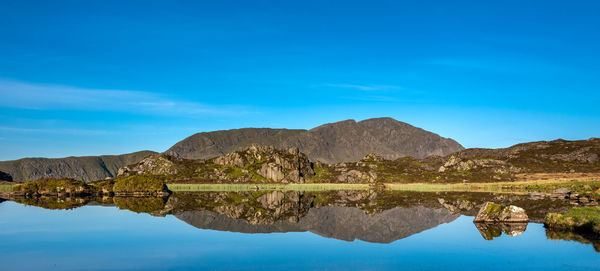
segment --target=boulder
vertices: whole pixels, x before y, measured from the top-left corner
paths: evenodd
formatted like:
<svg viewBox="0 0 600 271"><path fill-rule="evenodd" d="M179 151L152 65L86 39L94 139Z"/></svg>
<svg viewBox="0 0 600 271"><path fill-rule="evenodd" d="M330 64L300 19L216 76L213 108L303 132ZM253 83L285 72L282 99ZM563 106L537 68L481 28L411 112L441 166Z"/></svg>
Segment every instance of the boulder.
<svg viewBox="0 0 600 271"><path fill-rule="evenodd" d="M528 194L528 197L535 200L539 199L543 199L547 196L544 193L540 192L532 192Z"/></svg>
<svg viewBox="0 0 600 271"><path fill-rule="evenodd" d="M529 220L527 215L524 209L513 205L506 206L504 207L500 205L496 204L492 202L486 202L480 210L473 222L502 222L506 223L521 222L528 222Z"/></svg>
<svg viewBox="0 0 600 271"><path fill-rule="evenodd" d="M571 192L569 189L565 188L558 188L560 189L556 189L550 196L552 198L556 198L565 199L570 197L568 196L572 193Z"/></svg>

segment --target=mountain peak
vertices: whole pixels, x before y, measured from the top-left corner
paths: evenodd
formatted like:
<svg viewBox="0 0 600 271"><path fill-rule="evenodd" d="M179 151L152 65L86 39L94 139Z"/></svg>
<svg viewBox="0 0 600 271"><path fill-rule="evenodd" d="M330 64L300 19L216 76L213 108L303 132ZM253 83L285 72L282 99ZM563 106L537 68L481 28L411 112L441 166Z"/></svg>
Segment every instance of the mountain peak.
<svg viewBox="0 0 600 271"><path fill-rule="evenodd" d="M463 147L454 140L441 137L438 135L388 117L363 120L359 122L351 119L321 125L309 130L297 130L258 128L247 128L240 130L234 130L200 133L179 142L165 152L165 154L188 159L206 159L247 148L253 145L266 145L282 149L297 147L302 152L307 154L310 159L330 163L358 161L371 152L387 159L395 159L406 156L421 158L431 155L446 155L463 149Z"/></svg>

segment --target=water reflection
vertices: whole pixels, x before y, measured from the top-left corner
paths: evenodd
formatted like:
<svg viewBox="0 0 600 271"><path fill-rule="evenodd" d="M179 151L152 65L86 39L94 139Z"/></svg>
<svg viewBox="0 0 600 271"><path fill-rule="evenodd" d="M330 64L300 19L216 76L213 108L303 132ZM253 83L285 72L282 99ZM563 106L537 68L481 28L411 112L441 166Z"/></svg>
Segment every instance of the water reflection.
<svg viewBox="0 0 600 271"><path fill-rule="evenodd" d="M440 192L436 193L363 190L365 191L334 191L312 192L284 191L210 192L177 192L166 198L138 198L116 197L70 198L43 197L35 198L11 198L14 202L50 209L71 209L87 205L103 205L116 206L121 209L158 216L171 215L197 228L244 233L305 232L310 232L325 237L348 241L359 240L375 243L390 243L455 220L462 215L474 216L485 201L492 201L503 205L512 204L525 208L532 222L542 222L547 212L561 212L571 208L571 204L566 201L544 198L540 199L508 194ZM515 236L522 234L528 228L526 223L477 223L473 225L485 240L492 240L502 235ZM546 238L556 240L570 240L593 245L597 251L600 243L594 238L571 233L548 232Z"/></svg>
<svg viewBox="0 0 600 271"><path fill-rule="evenodd" d="M550 229L546 229L546 237L551 240L557 240L574 241L579 243L588 244L592 244L595 251L600 253L600 238L597 236L573 232L563 231L558 231Z"/></svg>
<svg viewBox="0 0 600 271"><path fill-rule="evenodd" d="M528 223L474 223L477 228L482 236L486 240L492 240L497 237L500 237L503 233L509 236L513 237L524 233L527 227Z"/></svg>

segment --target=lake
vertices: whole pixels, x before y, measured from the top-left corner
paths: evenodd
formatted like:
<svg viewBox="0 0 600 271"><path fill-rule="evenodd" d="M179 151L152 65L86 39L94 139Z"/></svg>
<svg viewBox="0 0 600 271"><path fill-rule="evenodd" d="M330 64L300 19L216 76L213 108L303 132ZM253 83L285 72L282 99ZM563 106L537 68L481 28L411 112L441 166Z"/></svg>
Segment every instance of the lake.
<svg viewBox="0 0 600 271"><path fill-rule="evenodd" d="M540 223L547 212L571 208L569 202L546 199L531 199L523 195L483 193L429 193L374 191L332 191L312 192L251 191L247 192L176 192L168 198L66 198L14 199L0 203L0 256L3 270L253 270L432 270L436 269L453 270L598 270L600 265L599 243L595 240L571 233L549 232ZM527 224L477 225L473 223L474 216L484 201L511 203L525 208L533 222Z"/></svg>

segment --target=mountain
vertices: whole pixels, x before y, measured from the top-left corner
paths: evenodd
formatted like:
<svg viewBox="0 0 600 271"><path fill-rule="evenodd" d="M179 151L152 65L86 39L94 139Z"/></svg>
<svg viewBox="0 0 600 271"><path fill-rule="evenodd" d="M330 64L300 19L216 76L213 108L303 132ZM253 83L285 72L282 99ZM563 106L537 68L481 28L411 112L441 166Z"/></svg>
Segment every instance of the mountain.
<svg viewBox="0 0 600 271"><path fill-rule="evenodd" d="M116 176L118 169L127 165L137 163L148 156L155 153L151 151L140 151L140 152L118 155L88 156L84 157L50 158L26 158L17 160L0 162L0 171L10 174L14 182L23 182L48 177L60 178L61 177L89 181L97 180Z"/></svg>
<svg viewBox="0 0 600 271"><path fill-rule="evenodd" d="M453 140L390 118L377 118L360 121L348 120L327 124L308 130L298 130L259 128L249 128L197 133L179 142L164 153L178 158L193 159L206 159L245 149L253 145L268 145L280 149L288 149L292 147L296 147L314 161L333 163L356 161L370 153L375 153L387 159L395 159L407 156L422 158L432 155L444 156L464 149L460 144Z"/></svg>

